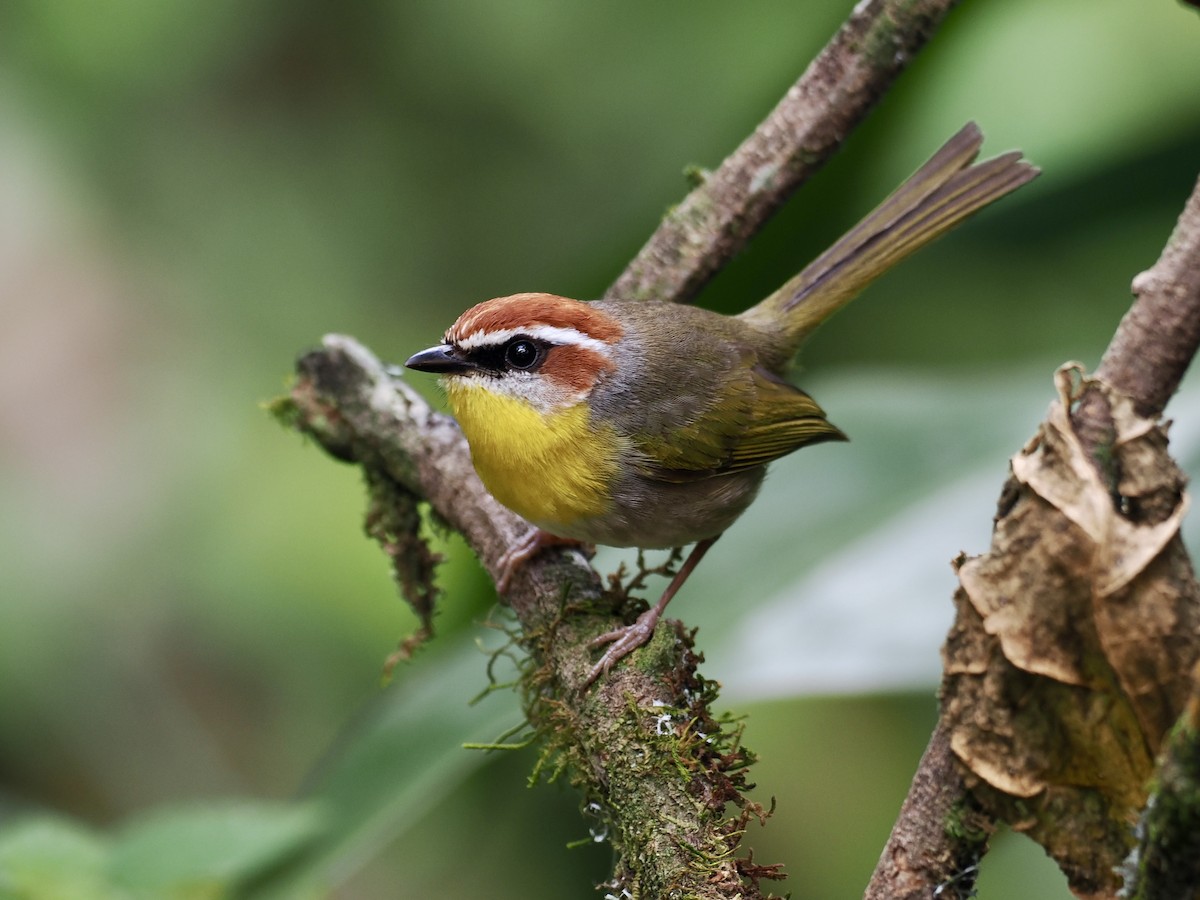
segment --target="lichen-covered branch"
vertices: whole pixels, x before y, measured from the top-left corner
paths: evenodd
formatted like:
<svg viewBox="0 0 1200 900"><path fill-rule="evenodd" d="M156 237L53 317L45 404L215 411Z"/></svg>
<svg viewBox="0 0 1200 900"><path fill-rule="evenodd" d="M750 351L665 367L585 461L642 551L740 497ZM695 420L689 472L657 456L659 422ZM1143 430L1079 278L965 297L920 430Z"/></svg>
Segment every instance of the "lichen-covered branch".
<svg viewBox="0 0 1200 900"><path fill-rule="evenodd" d="M668 300L682 303L690 299L740 251L790 195L830 157L932 35L957 0L862 0L833 38L750 137L679 204L668 213L654 234L606 293L607 298Z"/></svg>
<svg viewBox="0 0 1200 900"><path fill-rule="evenodd" d="M1135 303L1121 322L1094 377L1062 381L1078 370L1068 366L1060 375L1061 400L1037 438L1014 460L1014 473L1001 494L992 549L984 557L961 561L958 618L947 642L944 711L865 896L869 899L970 896L972 852L981 852L996 818L1034 835L1060 863L1079 896L1113 896L1120 886L1117 863L1134 841L1127 824L1145 804L1140 850L1123 870L1140 877L1131 896L1156 899L1194 897L1200 889L1195 839L1200 813L1197 766L1197 679L1188 669L1200 653L1200 590L1177 530L1185 505L1182 476L1165 455L1166 433L1153 422L1161 414L1200 345L1200 182L1157 263L1134 280ZM1146 782L1169 726L1183 710L1149 789ZM959 827L968 809L972 828Z"/></svg>
<svg viewBox="0 0 1200 900"><path fill-rule="evenodd" d="M1059 397L1036 436L1014 459L988 553L960 561L955 623L945 645L942 713L954 752L968 772L968 786L987 811L1037 840L1060 865L1078 896L1111 897L1120 883L1115 871L1132 846L1129 822L1143 806L1156 753L1190 693L1190 670L1200 656L1200 592L1178 532L1187 505L1183 477L1166 452L1166 434L1155 422L1136 415L1128 398L1099 383L1088 389L1103 392L1114 419L1109 452L1122 475L1117 498L1093 466L1066 413L1078 391L1077 373L1065 366L1058 374Z"/></svg>

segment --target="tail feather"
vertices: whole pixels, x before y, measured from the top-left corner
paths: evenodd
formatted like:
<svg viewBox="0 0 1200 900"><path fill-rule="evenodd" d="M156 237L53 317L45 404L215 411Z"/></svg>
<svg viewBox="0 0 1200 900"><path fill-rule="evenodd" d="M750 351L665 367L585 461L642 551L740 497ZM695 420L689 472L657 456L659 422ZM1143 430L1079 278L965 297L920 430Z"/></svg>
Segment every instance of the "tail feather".
<svg viewBox="0 0 1200 900"><path fill-rule="evenodd" d="M802 271L765 300L741 315L744 319L767 330L784 331L784 351L789 358L812 331L887 270L978 211L1036 177L1040 171L1014 151L974 165L984 137L975 123L969 123L948 141L937 153L865 218Z"/></svg>

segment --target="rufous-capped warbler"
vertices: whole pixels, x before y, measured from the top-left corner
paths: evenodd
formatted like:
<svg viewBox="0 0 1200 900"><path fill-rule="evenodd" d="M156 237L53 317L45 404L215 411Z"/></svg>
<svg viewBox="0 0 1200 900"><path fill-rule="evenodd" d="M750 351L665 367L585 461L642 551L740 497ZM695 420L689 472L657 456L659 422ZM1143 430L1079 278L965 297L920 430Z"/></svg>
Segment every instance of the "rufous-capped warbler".
<svg viewBox="0 0 1200 900"><path fill-rule="evenodd" d="M876 209L799 274L757 305L734 317L667 302L610 300L583 302L543 293L523 293L485 301L462 313L438 345L410 357L408 368L442 374L449 404L469 444L475 469L485 486L500 502L536 526L525 541L505 554L498 586L503 594L514 571L543 546L573 541L649 549L697 544L656 605L630 625L602 635L592 645L611 644L589 674L588 683L649 638L664 609L712 543L744 512L760 488L768 463L806 445L845 438L810 396L788 383L784 377L799 346L817 326L891 266L1039 173L1015 151L974 165L983 137L971 122Z"/></svg>

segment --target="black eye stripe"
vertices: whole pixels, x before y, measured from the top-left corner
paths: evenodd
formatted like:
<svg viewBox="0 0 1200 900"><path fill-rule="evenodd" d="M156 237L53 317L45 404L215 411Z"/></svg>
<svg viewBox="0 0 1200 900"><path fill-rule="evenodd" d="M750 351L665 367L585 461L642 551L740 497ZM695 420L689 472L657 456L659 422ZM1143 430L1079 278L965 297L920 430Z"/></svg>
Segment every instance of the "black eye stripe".
<svg viewBox="0 0 1200 900"><path fill-rule="evenodd" d="M466 353L468 357L480 370L497 375L515 371L532 372L537 370L544 361L549 349L555 346L552 342L523 335L516 335L503 343L480 346Z"/></svg>

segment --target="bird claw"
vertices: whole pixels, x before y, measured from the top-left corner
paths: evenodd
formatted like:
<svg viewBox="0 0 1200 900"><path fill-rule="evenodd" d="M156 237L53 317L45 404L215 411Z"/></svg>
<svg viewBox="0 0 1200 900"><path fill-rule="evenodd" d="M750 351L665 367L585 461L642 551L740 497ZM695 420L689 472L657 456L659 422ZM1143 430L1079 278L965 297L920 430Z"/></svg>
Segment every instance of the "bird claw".
<svg viewBox="0 0 1200 900"><path fill-rule="evenodd" d="M633 624L607 632L592 640L588 646L593 649L607 643L612 644L591 670L583 686L584 690L607 672L621 659L648 641L670 601L720 535L716 535L698 542L655 605L641 614Z"/></svg>
<svg viewBox="0 0 1200 900"><path fill-rule="evenodd" d="M496 565L497 574L496 579L497 592L501 595L507 594L513 577L520 569L525 564L543 549L562 546L578 548L589 557L594 553L594 546L574 539L556 536L539 528L533 528L516 544L512 546L501 556Z"/></svg>
<svg viewBox="0 0 1200 900"><path fill-rule="evenodd" d="M539 529L534 529L525 535L520 542L508 548L497 563L496 589L499 594L503 595L507 593L513 577L520 568L543 548L542 536L546 534Z"/></svg>
<svg viewBox="0 0 1200 900"><path fill-rule="evenodd" d="M651 608L639 616L632 624L606 632L589 642L589 648L594 649L605 644L612 644L593 667L583 685L585 689L597 680L600 676L609 672L616 663L650 640L661 615L661 609Z"/></svg>

